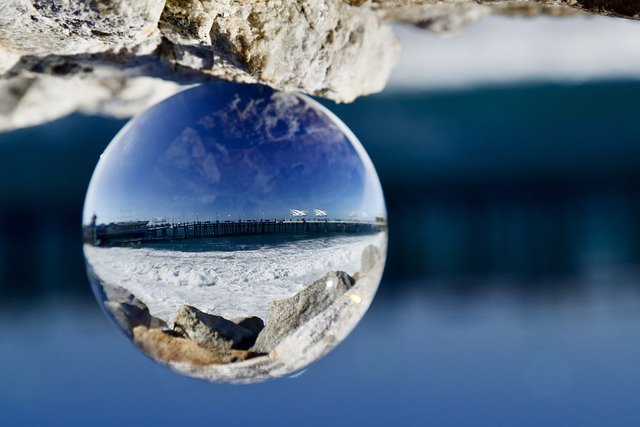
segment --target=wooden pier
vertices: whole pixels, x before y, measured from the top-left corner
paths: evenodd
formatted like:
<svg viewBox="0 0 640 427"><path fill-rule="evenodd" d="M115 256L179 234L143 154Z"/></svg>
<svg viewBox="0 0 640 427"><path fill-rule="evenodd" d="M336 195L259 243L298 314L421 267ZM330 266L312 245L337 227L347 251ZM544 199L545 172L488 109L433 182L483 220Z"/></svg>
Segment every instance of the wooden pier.
<svg viewBox="0 0 640 427"><path fill-rule="evenodd" d="M205 238L215 238L235 236L274 234L366 234L381 231L387 227L383 221L373 222L346 220L302 220L255 220L233 221L199 221L179 223L162 223L150 224L142 222L137 222L137 227L133 227L127 223L89 225L85 227L85 242L100 246L124 245L132 243Z"/></svg>

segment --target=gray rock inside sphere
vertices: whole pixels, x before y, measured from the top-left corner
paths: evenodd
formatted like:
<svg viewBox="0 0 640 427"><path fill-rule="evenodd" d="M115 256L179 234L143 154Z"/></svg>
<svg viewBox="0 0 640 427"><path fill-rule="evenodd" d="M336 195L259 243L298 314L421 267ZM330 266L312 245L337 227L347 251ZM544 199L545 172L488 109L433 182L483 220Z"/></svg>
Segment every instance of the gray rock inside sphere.
<svg viewBox="0 0 640 427"><path fill-rule="evenodd" d="M151 328L163 328L167 325L161 320L151 315L147 306L132 294L123 288L115 285L104 285L103 287L106 299L105 305L112 314L113 318L123 331L130 337L132 337L132 331L137 326L143 326Z"/></svg>
<svg viewBox="0 0 640 427"><path fill-rule="evenodd" d="M241 349L245 350L251 347L254 343L257 335L251 330L235 323L220 316L208 314L188 305L182 305L178 310L175 321L174 330L200 345L207 348L218 351L223 351L231 349Z"/></svg>
<svg viewBox="0 0 640 427"><path fill-rule="evenodd" d="M265 327L260 333L252 350L259 353L267 353L272 349L286 336L323 311L341 295L353 286L355 280L346 273L341 271L333 271L328 273L322 278L314 282L292 297L271 302L268 321Z"/></svg>

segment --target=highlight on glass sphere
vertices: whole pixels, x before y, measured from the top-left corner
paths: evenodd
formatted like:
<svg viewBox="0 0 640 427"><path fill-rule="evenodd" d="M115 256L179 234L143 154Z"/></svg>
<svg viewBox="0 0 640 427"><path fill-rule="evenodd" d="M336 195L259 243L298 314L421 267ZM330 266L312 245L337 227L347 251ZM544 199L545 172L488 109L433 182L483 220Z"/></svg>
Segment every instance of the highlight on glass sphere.
<svg viewBox="0 0 640 427"><path fill-rule="evenodd" d="M102 154L88 188L83 215L84 251L88 274L95 293L105 312L134 344L152 358L184 374L213 381L245 383L294 374L335 347L355 327L371 303L383 271L387 245L386 210L378 177L363 147L341 121L310 98L257 85L215 82L186 90L158 104L129 122Z"/></svg>

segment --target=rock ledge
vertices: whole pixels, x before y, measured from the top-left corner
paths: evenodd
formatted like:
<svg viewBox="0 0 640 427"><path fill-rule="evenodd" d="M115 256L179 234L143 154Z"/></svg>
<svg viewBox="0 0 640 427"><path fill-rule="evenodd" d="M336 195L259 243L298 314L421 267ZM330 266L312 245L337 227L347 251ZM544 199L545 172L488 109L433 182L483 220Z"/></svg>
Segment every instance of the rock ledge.
<svg viewBox="0 0 640 427"><path fill-rule="evenodd" d="M0 107L0 130L32 125L56 118L77 110L94 114L128 116L179 90L182 85L217 78L246 82L258 82L282 89L299 91L347 103L357 97L382 90L399 55L400 48L389 23L402 22L440 33L455 31L492 13L525 16L541 14L562 15L585 12L636 19L640 19L640 4L636 1L592 0L329 0L321 2L276 0L259 0L250 2L199 0L107 0L96 2L81 0L54 1L32 0L6 0L0 6L0 91L3 101Z"/></svg>

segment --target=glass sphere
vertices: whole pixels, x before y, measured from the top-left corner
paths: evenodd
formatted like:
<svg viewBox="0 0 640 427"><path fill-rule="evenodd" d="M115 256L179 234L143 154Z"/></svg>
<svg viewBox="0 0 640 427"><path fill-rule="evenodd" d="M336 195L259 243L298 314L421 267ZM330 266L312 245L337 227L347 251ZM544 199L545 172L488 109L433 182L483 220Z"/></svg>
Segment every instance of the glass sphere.
<svg viewBox="0 0 640 427"><path fill-rule="evenodd" d="M276 91L266 86L216 82L185 90L137 116L121 130L101 156L88 188L83 215L84 251L88 274L94 291L106 314L136 346L155 360L184 374L209 380L235 383L252 382L295 373L331 350L355 327L369 306L380 281L386 255L386 210L379 180L367 153L346 126L326 109L306 96Z"/></svg>

